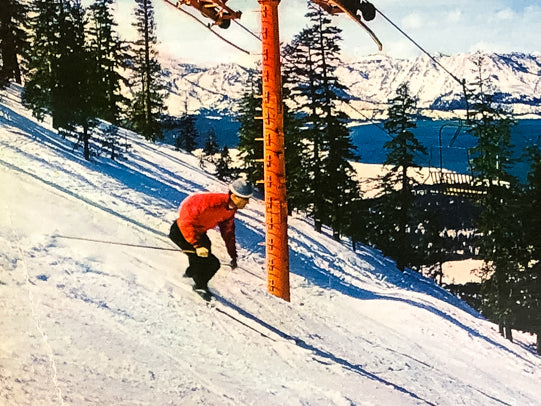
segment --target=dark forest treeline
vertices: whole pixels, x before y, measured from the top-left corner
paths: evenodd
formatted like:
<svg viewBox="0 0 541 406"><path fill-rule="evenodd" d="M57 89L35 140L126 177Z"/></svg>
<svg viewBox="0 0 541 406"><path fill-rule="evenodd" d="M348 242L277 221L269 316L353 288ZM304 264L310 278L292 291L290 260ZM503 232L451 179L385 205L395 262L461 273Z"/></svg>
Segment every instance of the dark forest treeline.
<svg viewBox="0 0 541 406"><path fill-rule="evenodd" d="M164 110L165 87L161 81L161 69L157 58L154 13L151 0L136 0L133 24L139 34L137 40L131 43L122 40L116 30L117 26L112 13L113 0L96 0L85 9L78 0L5 0L0 13L0 47L2 52L0 83L5 84L10 81L24 84L23 101L38 119L43 119L45 115L49 115L55 128L63 130L64 134L78 133L78 141L83 143L85 159L91 159L90 140L102 131L95 131L101 119L115 126L120 124L137 131L151 141L162 137L160 121ZM103 146L105 138L111 144L111 156L115 157L114 148L115 136L100 137ZM123 86L129 88L132 95L129 99L124 96Z"/></svg>

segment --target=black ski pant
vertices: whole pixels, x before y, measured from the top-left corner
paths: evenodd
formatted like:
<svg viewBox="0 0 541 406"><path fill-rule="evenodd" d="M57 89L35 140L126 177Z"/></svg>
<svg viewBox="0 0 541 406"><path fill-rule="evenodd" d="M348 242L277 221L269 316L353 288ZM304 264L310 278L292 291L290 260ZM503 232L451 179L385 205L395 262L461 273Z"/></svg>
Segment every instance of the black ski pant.
<svg viewBox="0 0 541 406"><path fill-rule="evenodd" d="M208 249L209 253L208 257L200 257L196 254L191 252L190 253L186 252L189 262L189 267L186 271L186 275L192 277L195 283L195 286L199 288L206 288L209 280L213 277L220 267L220 263L217 257L211 253L211 241L205 233L201 239L200 244ZM170 239L184 251L195 251L195 248L185 239L180 230L176 221L171 226L169 235Z"/></svg>

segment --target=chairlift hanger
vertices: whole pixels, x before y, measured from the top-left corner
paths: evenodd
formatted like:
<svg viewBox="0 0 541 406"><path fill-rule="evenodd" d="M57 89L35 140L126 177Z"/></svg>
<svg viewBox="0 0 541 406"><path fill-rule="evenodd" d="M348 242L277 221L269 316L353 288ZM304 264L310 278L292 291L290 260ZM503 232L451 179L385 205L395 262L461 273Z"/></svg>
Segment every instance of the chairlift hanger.
<svg viewBox="0 0 541 406"><path fill-rule="evenodd" d="M378 47L379 51L382 51L383 47L381 42L374 33L364 22L373 20L375 18L376 10L372 3L365 0L311 0L331 15L342 13L345 13L362 27L369 35Z"/></svg>
<svg viewBox="0 0 541 406"><path fill-rule="evenodd" d="M202 15L214 21L214 25L216 25L223 29L230 28L231 20L240 18L242 13L239 11L235 11L226 5L227 0L177 0L177 7L183 4L193 7L200 11Z"/></svg>
<svg viewBox="0 0 541 406"><path fill-rule="evenodd" d="M184 13L202 25L223 41L240 51L251 56L251 52L243 48L229 40L214 30L212 29L216 25L224 30L229 27L232 20L240 19L241 11L234 11L228 7L226 5L227 0L179 0L175 2L168 0L163 0L168 4L174 7L178 10ZM213 24L208 23L181 7L184 5L192 6L200 11L202 15L213 20Z"/></svg>

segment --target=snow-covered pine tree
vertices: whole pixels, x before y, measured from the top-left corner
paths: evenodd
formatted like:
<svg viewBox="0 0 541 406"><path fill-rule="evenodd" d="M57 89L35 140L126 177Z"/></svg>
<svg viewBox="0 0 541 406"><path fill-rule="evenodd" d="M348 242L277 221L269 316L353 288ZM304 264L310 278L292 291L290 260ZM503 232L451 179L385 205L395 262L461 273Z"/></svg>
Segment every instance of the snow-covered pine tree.
<svg viewBox="0 0 541 406"><path fill-rule="evenodd" d="M129 113L129 122L132 128L144 136L147 140L154 141L163 138L160 122L162 114L165 109L165 86L160 79L161 67L158 60L156 51L157 39L155 32L154 8L151 0L136 0L135 16L136 20L134 24L138 34L138 39L133 42L132 69L133 73L132 81L135 92L134 100Z"/></svg>

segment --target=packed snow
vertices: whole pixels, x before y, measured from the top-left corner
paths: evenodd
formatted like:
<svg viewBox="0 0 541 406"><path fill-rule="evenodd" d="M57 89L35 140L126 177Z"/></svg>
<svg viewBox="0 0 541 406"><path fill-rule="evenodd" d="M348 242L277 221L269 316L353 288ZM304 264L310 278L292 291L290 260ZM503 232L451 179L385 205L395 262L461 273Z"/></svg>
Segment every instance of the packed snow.
<svg viewBox="0 0 541 406"><path fill-rule="evenodd" d="M87 163L71 140L61 138L47 123L38 123L19 103L19 89L11 87L0 102L0 253L0 405L484 405L540 405L541 393L541 357L535 354L534 336L516 331L514 344L502 338L494 325L430 280L412 272L400 273L392 260L364 245L354 253L349 245L314 231L310 220L300 215L289 218L291 299L289 303L266 293L264 203L257 197L237 217L237 242L240 256L237 270L224 265L209 285L218 298L209 306L192 291L188 280L181 277L188 261L166 237L181 200L195 191L226 191L228 187L199 166L198 158L175 150L171 146L147 143L138 135L122 130L133 149L118 162L96 155ZM225 265L230 261L218 231L209 232L215 253ZM64 237L86 238L105 242L82 241ZM113 243L143 245L152 248L118 245Z"/></svg>

